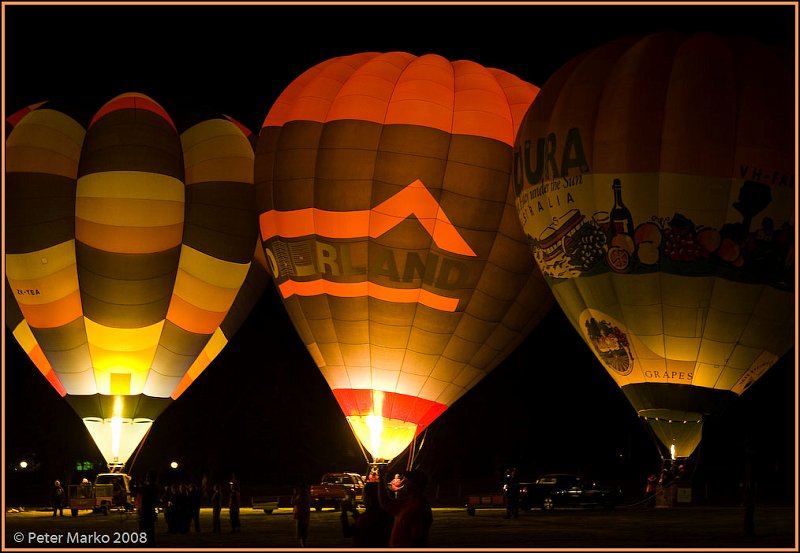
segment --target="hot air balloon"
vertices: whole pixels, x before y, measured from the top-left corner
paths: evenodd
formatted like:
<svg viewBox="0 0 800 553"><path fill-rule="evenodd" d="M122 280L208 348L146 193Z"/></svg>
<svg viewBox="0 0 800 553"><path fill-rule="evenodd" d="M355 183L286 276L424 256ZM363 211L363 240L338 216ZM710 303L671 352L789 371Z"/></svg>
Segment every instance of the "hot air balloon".
<svg viewBox="0 0 800 553"><path fill-rule="evenodd" d="M701 441L703 421L710 415L720 414L794 345L795 121L792 58L749 39L706 34L660 33L642 37L623 38L587 52L566 63L547 81L528 112L515 143L513 180L519 216L537 261L563 311L652 432L663 458L688 458Z"/></svg>
<svg viewBox="0 0 800 553"><path fill-rule="evenodd" d="M410 464L416 438L451 405L500 363L541 319L554 302L545 283L532 262L516 215L509 183L515 129L538 89L506 72L467 61L451 62L439 56L368 52L330 59L305 71L285 89L270 109L260 132L256 147L255 178L261 235L273 280L295 327L330 388L360 444L376 463L392 461L408 448Z"/></svg>
<svg viewBox="0 0 800 553"><path fill-rule="evenodd" d="M206 119L180 133L165 110L148 96L131 92L112 99L97 112L87 129L63 112L41 106L26 113L14 125L6 145L6 323L21 346L45 377L81 417L110 468L121 470L158 415L180 396L221 351L264 291L268 277L254 210L253 147L236 123L224 117Z"/></svg>

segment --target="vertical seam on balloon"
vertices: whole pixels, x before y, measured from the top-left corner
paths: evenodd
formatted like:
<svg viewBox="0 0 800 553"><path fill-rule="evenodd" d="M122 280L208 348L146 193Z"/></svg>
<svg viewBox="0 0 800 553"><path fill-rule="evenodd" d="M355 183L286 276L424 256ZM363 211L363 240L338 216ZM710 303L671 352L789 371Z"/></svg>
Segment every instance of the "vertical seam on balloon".
<svg viewBox="0 0 800 553"><path fill-rule="evenodd" d="M748 310L748 315L747 320L743 326L741 331L738 335L730 354L726 360L726 367L737 346L740 345L741 339L752 320L753 320L755 311L760 299L763 295L767 287L766 285L762 284L760 286L760 291L754 303L753 308ZM731 390L741 379L747 372L750 368L745 368L743 372L735 382L731 383L727 389ZM762 346L762 352L766 350L766 348Z"/></svg>
<svg viewBox="0 0 800 553"><path fill-rule="evenodd" d="M719 277L715 274L712 278L708 298L708 304L705 308L705 315L700 332L700 344L698 348L698 357L695 363L694 371L692 376L691 385L695 386L699 386L693 383L697 375L700 353L703 343L707 339L705 335L708 322L709 315L712 308L711 304L716 286ZM725 359L725 363L717 375L711 388L715 389L723 372L728 360L730 355ZM715 268L714 272L718 272L718 268Z"/></svg>
<svg viewBox="0 0 800 553"><path fill-rule="evenodd" d="M508 308L503 315L496 323L495 327L490 335L490 338L496 334L500 327L506 329L515 336L508 342L507 341L501 350L495 350L496 352L492 359L484 368L478 370L485 376L508 355L503 355L508 347L508 344L514 343L519 336L524 334L508 327L505 323L505 318L508 312ZM508 209L512 211L512 217L517 217L515 205L510 202L512 193L510 185L511 173L507 181L506 201L504 202L503 213L504 215ZM532 277L532 272L528 277L516 291L513 300L510 301L511 305L517 304L524 309L519 300L520 293L527 287L530 282ZM489 264L493 252L499 236L506 236L510 239L514 239L512 237L502 233L498 224L497 232L487 255L485 264ZM527 245L523 243L523 249L528 253ZM476 381L466 388L468 389L478 383ZM482 289L481 293L493 297ZM509 154L513 155L513 145ZM501 214L501 226L504 217ZM536 262L531 259L534 264ZM497 266L493 262L492 265Z"/></svg>
<svg viewBox="0 0 800 553"><path fill-rule="evenodd" d="M450 69L452 80L452 91L453 95L450 126L450 130L447 134L448 139L447 156L443 161L444 167L441 185L439 189L439 198L437 201L439 211L443 211L442 205L442 194L446 191L445 184L447 181L447 174L450 164L449 159L453 141L454 125L456 114L457 104L458 78L456 73L456 69L452 61L447 60L447 65ZM458 320L453 332L449 336L445 345L438 357L426 379L423 387L431 380L433 371L443 358L462 365L461 370L467 363L460 363L446 356L445 353L457 333L458 328L462 322L465 311L462 307L461 311L455 310L454 313L458 313ZM438 215L434 221L431 237L432 246L435 245L433 238L436 234L436 227L439 221ZM447 385L452 385L452 381L445 385L444 390L437 395L432 401L442 403L439 398L447 391ZM459 299L459 306L463 300Z"/></svg>
<svg viewBox="0 0 800 553"><path fill-rule="evenodd" d="M158 348L163 347L162 342L167 327L167 323L176 324L169 321L168 316L171 307L175 296L175 287L180 269L180 262L183 255L185 243L185 229L189 199L187 192L186 175L186 161L184 153L184 143L182 137L183 133L179 133L173 126L180 148L179 150L181 155L180 165L183 170L183 176L182 181L184 194L183 201L183 219L181 231L181 235L180 252L178 256L177 265L169 302L163 317L164 323L161 329L153 358L150 359L150 369L143 385L141 394L144 394L147 389L151 374L158 373L153 366L155 358L158 354ZM179 380L172 388L167 397L171 397L175 390L179 386L182 379L188 372L188 367Z"/></svg>
<svg viewBox="0 0 800 553"><path fill-rule="evenodd" d="M375 173L378 165L377 161L382 149L383 138L386 127L389 108L392 102L398 81L409 65L413 61L409 60L405 67L400 71L395 80L391 95L385 105L383 120L380 125L377 147L375 151L375 159L373 163L373 169L370 181L370 192L369 209L367 217L367 235L365 239L367 246L367 272L366 277L367 287L369 287L370 281L370 259L369 254L371 235L373 209L376 202L375 193ZM367 341L370 375L370 387L374 392L374 368L372 355L371 334L371 325L370 312L372 299L368 296L366 301L367 317L366 321L367 331ZM370 63L377 60L383 61L387 57L387 53L382 53L366 62ZM398 366L397 375L392 392L396 392L400 377L401 370ZM383 413L375 413L379 416Z"/></svg>
<svg viewBox="0 0 800 553"><path fill-rule="evenodd" d="M317 186L319 179L319 154L320 150L319 146L325 131L325 128L330 122L329 118L330 112L345 85L361 65L354 67L350 64L346 64L351 70L345 78L341 81L336 93L331 99L324 117L322 118L321 127L314 159L314 178L311 192L312 196L311 207L315 205L314 199L316 194ZM327 293L323 293L330 317L331 325L337 338L335 344L337 350L350 386L352 389L352 383L350 374L346 360L341 347L341 342L335 316L331 304L331 295ZM351 61L349 56L335 58L335 60L343 63ZM305 315L306 311L303 306L302 299L298 297L298 302ZM316 210L311 209L312 219L316 218ZM324 281L324 274L320 273L320 278ZM314 221L313 228L316 228L316 221ZM325 366L329 366L326 359ZM313 82L317 77L308 82ZM323 355L321 351L319 355ZM307 313L306 320L308 320Z"/></svg>
<svg viewBox="0 0 800 553"><path fill-rule="evenodd" d="M410 323L405 346L402 350L402 357L397 368L397 377L392 392L399 393L399 386L403 373L403 368L409 352L409 347L412 333L416 327L415 325L416 315L419 308L419 301L413 303L413 314L410 318ZM386 126L386 116L392 103L393 103L398 84L411 66L418 62L420 56L413 56L398 75L395 81L392 93L387 104L387 108L384 120L384 124L381 130L381 140ZM433 236L430 232L430 240L433 241ZM370 219L372 215L372 209L370 209ZM419 290L424 283L421 281ZM373 198L371 196L371 207Z"/></svg>
<svg viewBox="0 0 800 553"><path fill-rule="evenodd" d="M475 64L476 68L480 68L481 71L490 78L492 82L496 84L505 100L505 105L509 119L512 123L512 130L513 128L513 119L511 111L510 101L506 93L506 90L497 78L497 75L494 71L479 64ZM497 227L497 231L487 254L486 258L482 260L480 275L482 275L487 266L490 265L498 266L495 264L490 262L491 253L497 242L497 238L501 235L500 230L500 224L502 224L503 217L508 205L508 191L507 189L503 202L503 210L501 214L499 223ZM459 319L459 325L465 313L467 313L467 309L478 287L473 287L470 291L468 296L459 300L464 303L464 308ZM484 374L484 376L489 373L485 369L486 367L491 366L491 363L482 369L480 369L473 364L474 354L469 361L465 361L458 374L461 374L465 368L470 367L475 369ZM492 359L496 359L503 351L497 351ZM488 137L476 137L485 140L494 140ZM499 329L496 325L489 337L490 336ZM479 318L474 316L476 315L470 314L470 317L477 319ZM497 324L504 326L501 319ZM454 102L454 118L456 110L455 101ZM467 390L468 386L463 386L462 389ZM481 347L486 345L485 340L481 345ZM509 159L509 169L511 166L511 159ZM509 147L513 150L513 144ZM508 155L512 155L510 151ZM524 287L524 283L523 286L518 292ZM508 187L508 180L506 183ZM451 64L454 68L455 71L455 67Z"/></svg>

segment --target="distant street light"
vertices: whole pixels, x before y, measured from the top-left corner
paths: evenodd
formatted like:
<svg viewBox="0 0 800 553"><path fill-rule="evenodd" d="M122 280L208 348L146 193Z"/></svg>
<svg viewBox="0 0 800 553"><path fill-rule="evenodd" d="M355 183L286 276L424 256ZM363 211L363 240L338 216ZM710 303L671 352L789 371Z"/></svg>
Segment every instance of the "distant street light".
<svg viewBox="0 0 800 553"><path fill-rule="evenodd" d="M28 462L24 460L20 461L19 465L21 469L26 469L28 466Z"/></svg>
<svg viewBox="0 0 800 553"><path fill-rule="evenodd" d="M177 461L172 461L170 464L171 468L173 469L177 469L178 467L179 466Z"/></svg>

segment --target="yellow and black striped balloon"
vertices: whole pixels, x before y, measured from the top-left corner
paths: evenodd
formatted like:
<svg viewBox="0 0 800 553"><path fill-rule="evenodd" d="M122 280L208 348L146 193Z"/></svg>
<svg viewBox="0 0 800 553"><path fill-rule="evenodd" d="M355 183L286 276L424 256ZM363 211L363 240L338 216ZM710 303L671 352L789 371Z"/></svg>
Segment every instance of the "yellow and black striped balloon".
<svg viewBox="0 0 800 553"><path fill-rule="evenodd" d="M108 462L124 464L156 417L196 379L228 342L260 296L268 279L263 251L257 241L257 221L254 208L253 147L238 124L224 117L204 119L181 133L161 105L143 94L127 93L112 99L97 112L86 130L66 113L40 106L19 117L8 137L6 175L6 265L7 323L19 343L46 378L80 415Z"/></svg>

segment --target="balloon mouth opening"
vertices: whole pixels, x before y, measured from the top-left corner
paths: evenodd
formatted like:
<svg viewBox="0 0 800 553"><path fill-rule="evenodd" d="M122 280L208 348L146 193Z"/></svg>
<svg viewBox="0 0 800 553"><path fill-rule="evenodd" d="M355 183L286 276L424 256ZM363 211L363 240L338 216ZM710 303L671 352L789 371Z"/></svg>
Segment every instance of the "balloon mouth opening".
<svg viewBox="0 0 800 553"><path fill-rule="evenodd" d="M366 449L373 459L373 463L387 463L402 453L413 440L417 433L418 425L410 422L384 417L380 415L353 415L346 417L356 437L362 446Z"/></svg>
<svg viewBox="0 0 800 553"><path fill-rule="evenodd" d="M138 446L142 441L153 423L153 419L139 418L128 418L118 415L113 415L109 418L91 417L86 417L82 420L109 467L123 467Z"/></svg>
<svg viewBox="0 0 800 553"><path fill-rule="evenodd" d="M639 415L644 419L659 441L667 450L663 455L673 460L690 457L699 444L702 436L703 414L696 412L665 409L645 409L639 411Z"/></svg>

